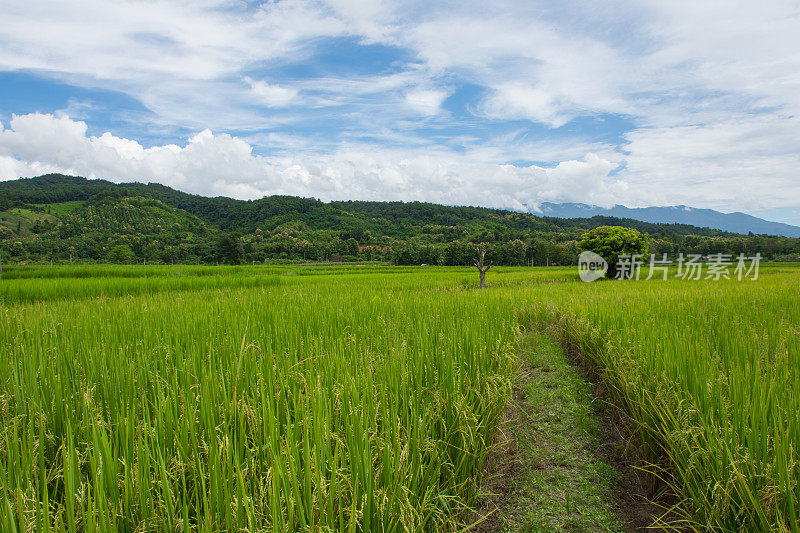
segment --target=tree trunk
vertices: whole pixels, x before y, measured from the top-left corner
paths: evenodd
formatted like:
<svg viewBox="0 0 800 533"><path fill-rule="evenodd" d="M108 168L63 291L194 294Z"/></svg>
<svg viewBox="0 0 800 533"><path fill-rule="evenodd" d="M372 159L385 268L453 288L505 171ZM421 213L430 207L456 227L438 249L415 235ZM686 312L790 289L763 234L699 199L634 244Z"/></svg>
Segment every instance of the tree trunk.
<svg viewBox="0 0 800 533"><path fill-rule="evenodd" d="M479 271L479 288L484 290L485 286L485 274L492 266L491 262L489 266L484 266L484 260L486 252L485 246L481 245L477 247L478 258L475 261L474 265Z"/></svg>

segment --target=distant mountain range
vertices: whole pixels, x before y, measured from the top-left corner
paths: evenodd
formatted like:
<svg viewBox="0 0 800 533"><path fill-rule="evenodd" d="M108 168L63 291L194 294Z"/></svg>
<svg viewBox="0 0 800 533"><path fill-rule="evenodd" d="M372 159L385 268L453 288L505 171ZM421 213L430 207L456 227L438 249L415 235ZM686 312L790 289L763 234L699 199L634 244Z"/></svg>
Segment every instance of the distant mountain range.
<svg viewBox="0 0 800 533"><path fill-rule="evenodd" d="M602 216L636 220L651 223L675 223L722 230L735 233L748 234L748 233L773 235L800 238L800 227L787 224L769 221L740 212L724 213L709 209L699 209L682 205L661 207L631 208L621 205L608 208L578 203L542 203L540 212L545 216L563 218L590 218L594 216Z"/></svg>

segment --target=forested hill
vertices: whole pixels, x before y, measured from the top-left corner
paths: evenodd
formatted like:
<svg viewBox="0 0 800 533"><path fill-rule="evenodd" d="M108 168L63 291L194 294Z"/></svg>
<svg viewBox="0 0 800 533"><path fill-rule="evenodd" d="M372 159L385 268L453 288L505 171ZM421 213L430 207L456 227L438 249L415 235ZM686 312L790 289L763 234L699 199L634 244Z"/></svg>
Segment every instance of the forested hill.
<svg viewBox="0 0 800 533"><path fill-rule="evenodd" d="M488 243L497 264L540 264L573 262L577 252L576 242L582 232L601 225L618 225L635 228L650 235L652 251L699 253L759 251L777 258L799 253L797 239L741 235L680 224L658 224L608 217L561 219L480 207L460 207L423 203L347 201L325 203L315 199L286 196L271 196L251 201L188 194L159 184L123 183L54 174L34 178L0 182L0 251L6 261L74 260L131 262L147 260L153 262L185 261L190 262L289 260L351 260L390 259L399 263L470 264L474 243Z"/></svg>
<svg viewBox="0 0 800 533"><path fill-rule="evenodd" d="M157 183L128 183L118 184L104 180L92 180L80 177L51 174L34 178L0 182L0 210L28 204L48 204L76 201L96 201L103 198L141 196L156 199L167 205L181 209L223 230L236 229L243 232L251 232L258 228L268 230L298 221L313 230L325 230L344 227L350 230L362 229L394 237L409 237L420 233L419 228L434 226L457 228L460 232L465 227L480 227L500 232L533 230L549 232L572 228L591 228L600 225L622 225L655 235L667 234L684 235L733 235L722 231L679 224L656 224L612 217L594 217L590 219L567 219L538 216L510 211L478 207L446 206L420 202L385 202L351 201L325 203L315 199L275 195L252 201L237 200L225 197L208 197L185 193Z"/></svg>

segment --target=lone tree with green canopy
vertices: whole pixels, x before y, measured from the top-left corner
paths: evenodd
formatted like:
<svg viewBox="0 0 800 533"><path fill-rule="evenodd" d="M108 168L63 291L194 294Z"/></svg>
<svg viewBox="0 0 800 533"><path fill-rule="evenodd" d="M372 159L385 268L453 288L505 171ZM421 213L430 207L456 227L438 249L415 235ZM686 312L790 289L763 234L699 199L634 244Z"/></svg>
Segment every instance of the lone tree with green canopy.
<svg viewBox="0 0 800 533"><path fill-rule="evenodd" d="M222 233L217 241L216 248L216 255L219 262L230 265L237 265L241 264L244 253L243 246L238 232Z"/></svg>
<svg viewBox="0 0 800 533"><path fill-rule="evenodd" d="M649 248L649 240L647 236L634 229L616 226L600 226L583 234L579 243L579 249L593 252L602 257L608 264L607 277L612 278L616 277L618 260L621 255L634 255L639 254L643 257L647 255Z"/></svg>
<svg viewBox="0 0 800 533"><path fill-rule="evenodd" d="M119 264L127 264L135 262L135 255L130 246L126 244L113 246L107 256L109 262Z"/></svg>

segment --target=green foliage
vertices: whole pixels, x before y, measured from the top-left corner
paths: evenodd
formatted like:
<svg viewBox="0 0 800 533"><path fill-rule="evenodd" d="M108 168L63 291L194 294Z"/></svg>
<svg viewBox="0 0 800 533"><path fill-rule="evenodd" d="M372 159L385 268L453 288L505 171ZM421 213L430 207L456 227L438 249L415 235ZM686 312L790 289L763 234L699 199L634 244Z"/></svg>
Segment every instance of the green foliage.
<svg viewBox="0 0 800 533"><path fill-rule="evenodd" d="M615 226L601 226L583 234L578 244L581 250L591 251L599 255L608 262L608 276L613 277L616 271L616 266L619 256L639 254L644 258L648 254L649 246L648 237L634 229Z"/></svg>
<svg viewBox="0 0 800 533"><path fill-rule="evenodd" d="M123 244L121 245L117 245L111 248L108 255L108 261L112 263L121 264L128 264L135 261L135 255L128 244Z"/></svg>
<svg viewBox="0 0 800 533"><path fill-rule="evenodd" d="M412 247L407 244L398 244L393 249L392 258L392 262L397 265L411 265L417 263L417 255Z"/></svg>
<svg viewBox="0 0 800 533"><path fill-rule="evenodd" d="M240 236L234 232L229 233L224 233L220 235L217 241L216 250L217 259L220 263L230 265L236 265L241 264L243 255L243 245Z"/></svg>
<svg viewBox="0 0 800 533"><path fill-rule="evenodd" d="M85 263L104 262L113 246L128 245L136 256L151 264L193 263L207 264L219 261L219 236L230 231L240 232L242 249L238 260L246 263L272 261L329 261L332 256L349 261L387 261L393 259L399 264L472 265L475 243L487 242L488 253L496 265L561 265L576 264L580 234L599 226L626 226L650 234L653 253L760 253L766 258L789 258L800 255L800 239L736 235L719 231L674 224L655 224L602 217L566 220L486 208L445 206L419 202L321 202L314 199L272 195L252 202L190 195L158 184L121 184L60 175L48 175L35 178L0 182L0 205L9 207L0 213L0 250L11 263L23 261L55 262L72 260Z"/></svg>

